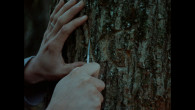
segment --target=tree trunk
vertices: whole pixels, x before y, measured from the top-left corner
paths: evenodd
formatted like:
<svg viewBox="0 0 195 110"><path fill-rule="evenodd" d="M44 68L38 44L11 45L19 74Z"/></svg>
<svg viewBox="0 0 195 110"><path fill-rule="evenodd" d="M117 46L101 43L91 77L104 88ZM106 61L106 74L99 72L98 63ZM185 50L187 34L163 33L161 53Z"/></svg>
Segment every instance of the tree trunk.
<svg viewBox="0 0 195 110"><path fill-rule="evenodd" d="M90 55L90 62L96 62L100 64L101 68L99 78L105 82L106 86L102 93L104 97L104 101L102 105L102 110L171 110L171 24L171 0L84 0L86 4L85 8L78 16L84 15L84 14L88 15L88 21L74 32L73 32L64 45L63 51L63 55L65 62L86 61L87 49L89 38L91 42ZM52 0L56 2L60 0Z"/></svg>
<svg viewBox="0 0 195 110"><path fill-rule="evenodd" d="M84 0L87 5L80 15L87 14L89 18L86 24L85 24L74 32L69 38L65 44L64 53L64 57L67 62L82 61L86 61L87 47L89 38L91 42L90 55L90 62L97 62L101 65L101 69L99 77L101 79L105 82L106 86L103 92L104 100L102 107L103 110L171 110L171 44L171 28L170 24L171 12L171 0Z"/></svg>

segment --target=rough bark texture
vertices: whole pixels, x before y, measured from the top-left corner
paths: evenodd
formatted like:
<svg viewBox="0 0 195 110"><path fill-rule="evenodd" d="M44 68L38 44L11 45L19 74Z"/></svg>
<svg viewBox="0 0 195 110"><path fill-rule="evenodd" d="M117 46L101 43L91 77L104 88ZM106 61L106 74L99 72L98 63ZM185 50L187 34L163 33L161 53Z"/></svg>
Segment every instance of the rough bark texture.
<svg viewBox="0 0 195 110"><path fill-rule="evenodd" d="M102 108L104 110L171 110L171 64L170 66L171 58L171 50L170 16L171 18L170 0L86 0L86 6L85 10L81 12L81 15L86 14L89 16L88 22L82 27L75 31L75 33L70 37L65 45L64 55L68 62L81 61L79 60L86 61L86 57L88 40L90 39L91 43L91 48L90 52L91 56L91 61L98 62L101 66L101 70L99 78L103 80L106 84L106 88L103 92L104 98L104 102Z"/></svg>
<svg viewBox="0 0 195 110"><path fill-rule="evenodd" d="M171 24L171 0L84 0L86 4L85 9L77 16L87 14L89 18L86 24L77 29L67 40L64 46L63 52L63 56L66 62L82 61L86 61L87 47L89 38L91 42L90 57L90 62L98 62L101 66L99 78L103 80L106 85L105 89L102 93L104 97L104 101L102 106L102 110L171 110Z"/></svg>

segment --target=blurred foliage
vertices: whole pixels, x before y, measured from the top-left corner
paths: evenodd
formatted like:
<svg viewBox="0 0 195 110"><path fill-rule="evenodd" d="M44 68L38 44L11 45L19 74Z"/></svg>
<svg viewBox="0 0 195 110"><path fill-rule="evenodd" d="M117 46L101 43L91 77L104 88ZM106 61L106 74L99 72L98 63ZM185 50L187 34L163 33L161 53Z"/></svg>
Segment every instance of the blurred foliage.
<svg viewBox="0 0 195 110"><path fill-rule="evenodd" d="M45 30L46 30L49 19L50 9L52 0L24 0L24 58L34 55L38 52L40 46Z"/></svg>

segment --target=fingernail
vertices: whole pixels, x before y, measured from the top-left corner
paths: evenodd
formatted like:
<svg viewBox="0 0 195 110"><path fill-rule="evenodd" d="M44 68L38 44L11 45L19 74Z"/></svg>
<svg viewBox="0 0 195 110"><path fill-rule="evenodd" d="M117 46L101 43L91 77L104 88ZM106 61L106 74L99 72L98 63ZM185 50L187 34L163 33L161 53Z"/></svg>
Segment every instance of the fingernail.
<svg viewBox="0 0 195 110"><path fill-rule="evenodd" d="M85 16L82 16L78 19L83 20L87 19L87 15L83 15Z"/></svg>
<svg viewBox="0 0 195 110"><path fill-rule="evenodd" d="M100 65L97 63L96 62L92 62L91 65L92 65L99 70L100 69Z"/></svg>
<svg viewBox="0 0 195 110"><path fill-rule="evenodd" d="M81 19L86 19L87 17L87 15L85 15L81 17L83 18Z"/></svg>
<svg viewBox="0 0 195 110"><path fill-rule="evenodd" d="M79 6L84 5L84 4L83 0L80 0L79 4L78 2Z"/></svg>
<svg viewBox="0 0 195 110"><path fill-rule="evenodd" d="M73 71L74 71L78 69L79 68L81 67L77 67L72 70Z"/></svg>

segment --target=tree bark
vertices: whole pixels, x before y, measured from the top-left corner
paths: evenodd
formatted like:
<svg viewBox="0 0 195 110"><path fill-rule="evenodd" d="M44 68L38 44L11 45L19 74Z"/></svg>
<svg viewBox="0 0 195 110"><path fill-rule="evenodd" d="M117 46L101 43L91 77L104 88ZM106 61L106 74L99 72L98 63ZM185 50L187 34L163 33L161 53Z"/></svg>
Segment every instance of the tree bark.
<svg viewBox="0 0 195 110"><path fill-rule="evenodd" d="M171 36L171 28L170 24L171 12L171 0L84 0L86 4L85 9L79 14L82 15L87 14L89 18L86 24L85 24L74 32L69 38L65 44L64 51L64 57L67 62L82 61L86 61L87 47L89 38L91 42L90 55L91 62L97 62L101 65L101 69L99 77L101 79L105 82L106 86L103 92L104 100L102 107L102 110L170 110L171 108Z"/></svg>
<svg viewBox="0 0 195 110"><path fill-rule="evenodd" d="M84 0L86 5L84 9L78 16L84 15L84 14L88 15L88 21L71 34L64 45L63 51L63 55L65 62L86 61L87 49L89 38L91 42L90 55L90 62L96 62L100 64L101 68L99 78L105 82L106 86L102 93L104 97L104 101L102 105L102 110L171 110L171 24L171 0ZM53 7L60 0L53 0Z"/></svg>

